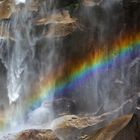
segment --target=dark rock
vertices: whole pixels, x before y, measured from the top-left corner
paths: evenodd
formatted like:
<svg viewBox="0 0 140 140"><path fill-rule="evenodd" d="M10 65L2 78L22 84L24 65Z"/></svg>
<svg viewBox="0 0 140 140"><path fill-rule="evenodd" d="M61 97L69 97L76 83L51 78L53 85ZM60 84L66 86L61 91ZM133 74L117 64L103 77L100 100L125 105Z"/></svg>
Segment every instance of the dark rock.
<svg viewBox="0 0 140 140"><path fill-rule="evenodd" d="M132 115L127 115L122 117L121 117L113 121L112 123L105 127L95 132L92 132L94 133L90 135L92 136L88 135L90 136L85 140L114 140L114 137L119 133L119 131L123 129L128 124L132 117ZM126 140L124 139L120 139L121 140ZM115 139L115 140L119 140L119 139Z"/></svg>
<svg viewBox="0 0 140 140"><path fill-rule="evenodd" d="M71 114L75 114L77 112L75 102L73 100L65 98L57 98L59 99L55 99L51 102L46 102L42 105L47 108L52 108L54 112L52 113L54 113L54 117L55 117Z"/></svg>
<svg viewBox="0 0 140 140"><path fill-rule="evenodd" d="M128 30L135 30L140 29L139 24L140 26L140 1L138 0L123 0L123 4L125 16L125 22L127 31Z"/></svg>
<svg viewBox="0 0 140 140"><path fill-rule="evenodd" d="M134 114L132 118L128 124L115 136L113 140L126 140L124 139L131 140L139 140L140 138L140 103L139 105L140 101L140 98L138 98L138 106L137 106Z"/></svg>

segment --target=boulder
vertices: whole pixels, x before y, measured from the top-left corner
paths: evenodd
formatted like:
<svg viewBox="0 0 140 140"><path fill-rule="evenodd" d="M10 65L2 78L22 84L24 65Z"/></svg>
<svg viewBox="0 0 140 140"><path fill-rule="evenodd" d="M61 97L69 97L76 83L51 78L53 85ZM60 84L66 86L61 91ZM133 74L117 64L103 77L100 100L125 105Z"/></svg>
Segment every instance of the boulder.
<svg viewBox="0 0 140 140"><path fill-rule="evenodd" d="M24 131L19 134L18 135L16 140L59 140L59 139L52 130L28 130Z"/></svg>
<svg viewBox="0 0 140 140"><path fill-rule="evenodd" d="M81 139L88 140L111 140L128 124L131 119L133 115L133 114L128 115L124 115L123 113L124 107L125 107L133 102L135 102L135 98L132 100L130 99L124 103L119 107L109 112L102 113L101 115L96 115L100 112L98 111L93 114L87 114L71 115L67 115L60 117L56 119L52 122L51 127L57 134L58 135L66 140L72 139L73 140Z"/></svg>
<svg viewBox="0 0 140 140"><path fill-rule="evenodd" d="M61 137L65 140L70 140L68 139L75 140L76 140L84 134L82 133L88 133L92 130L96 130L96 129L101 127L102 125L103 127L104 121L101 119L103 118L97 117L83 115L81 116L71 115L66 115L62 117L56 119L52 122L51 127L56 133L60 137Z"/></svg>

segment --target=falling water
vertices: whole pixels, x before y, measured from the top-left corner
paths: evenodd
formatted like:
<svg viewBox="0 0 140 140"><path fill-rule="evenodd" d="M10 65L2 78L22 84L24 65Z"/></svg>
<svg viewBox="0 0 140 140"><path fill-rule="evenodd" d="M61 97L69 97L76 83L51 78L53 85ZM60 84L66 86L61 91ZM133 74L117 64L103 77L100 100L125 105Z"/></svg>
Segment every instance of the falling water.
<svg viewBox="0 0 140 140"><path fill-rule="evenodd" d="M128 54L123 52L123 46L126 42L126 48L131 49L132 44L138 40L131 42L128 38L122 15L118 11L122 11L123 7L120 0L111 2L108 0L85 0L81 1L75 11L68 12L69 8L62 9L59 7L59 3L54 0L43 1L39 5L39 10L32 6L32 0L16 0L13 5L17 8L13 15L9 21L2 21L1 24L0 35L5 34L0 42L0 57L7 70L7 87L9 103L9 109L7 114L11 116L7 121L7 124L10 129L16 129L23 125L29 124L34 126L45 122L49 122L54 117L53 102L54 98L61 98L65 97L71 99L75 105L74 108L79 113L83 112L87 113L96 112L100 107L104 107L102 113L109 112L126 102L127 98L132 96L139 91L137 84L140 68L138 64L140 60L136 49ZM12 33L7 35L5 28ZM66 27L62 24L69 24ZM32 8L34 12L30 12ZM70 14L75 17L70 17ZM115 51L121 49L117 52Z"/></svg>
<svg viewBox="0 0 140 140"><path fill-rule="evenodd" d="M7 48L1 48L2 51L1 58L6 67L7 71L7 84L9 103L11 107L10 108L10 115L12 116L9 121L11 129L16 128L19 123L22 125L24 123L24 110L26 105L26 101L22 101L26 98L29 98L29 93L30 93L32 89L32 85L31 84L35 81L33 80L39 79L39 81L43 81L43 77L41 78L40 79L41 75L51 72L55 62L57 59L57 53L55 50L55 41L50 38L49 38L44 46L43 50L42 48L41 56L39 56L40 62L37 62L35 56L36 48L35 44L38 44L38 38L34 37L33 33L32 23L33 15L29 12L28 8L32 1L18 0L16 0L16 6L19 6L20 10L15 12L14 16L8 24L4 24L2 21L2 28L4 27L9 30L13 29L14 43L11 43L11 42L10 38L9 41L4 47L6 47ZM51 0L47 2L47 8L45 2L43 3L40 15L44 16L48 16L47 14L53 13L54 10L52 0ZM1 45L3 47L3 42L2 40ZM4 50L6 53L6 58L5 55ZM0 31L3 32L4 29ZM45 26L44 29L45 31Z"/></svg>

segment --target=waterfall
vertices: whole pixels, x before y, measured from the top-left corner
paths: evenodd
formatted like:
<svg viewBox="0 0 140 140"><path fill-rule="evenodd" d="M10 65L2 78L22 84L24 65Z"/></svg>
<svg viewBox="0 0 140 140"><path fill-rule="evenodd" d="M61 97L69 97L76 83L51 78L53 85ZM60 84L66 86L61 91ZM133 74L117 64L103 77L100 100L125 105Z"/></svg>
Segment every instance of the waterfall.
<svg viewBox="0 0 140 140"><path fill-rule="evenodd" d="M40 40L41 36L37 37L35 37L33 31L34 33L33 25L32 25L35 19L29 10L29 6L31 5L32 1L18 0L16 0L15 3L19 8L19 10L15 11L14 15L8 24L6 24L3 22L0 24L2 25L1 29L2 34L5 26L8 31L12 30L12 34L14 38L13 42L9 39L6 44L7 45L3 45L4 41L1 41L1 53L0 58L1 58L3 63L4 63L7 70L7 86L9 102L10 105L9 112L12 117L10 119L9 124L11 128L16 128L19 123L22 125L24 123L25 112L26 104L28 103L25 99L29 98L33 98L28 94L32 92L32 85L37 78L39 83L44 79L42 78L46 79L46 77L42 77L42 75L46 75L52 71L56 62L57 58L56 45L55 40L51 39L51 36L45 41L43 46L41 50L41 55L40 53L38 58L35 53L37 53L38 48L37 44L41 45ZM55 10L54 7L52 0L48 0L50 1L45 2L41 5L42 7L40 13L41 16L49 16L49 14L53 14ZM53 33L55 30L55 28L52 28ZM57 45L61 44L62 43L57 43ZM46 30L44 26L44 31ZM59 40L56 41L59 42ZM53 95L52 98L53 100Z"/></svg>
<svg viewBox="0 0 140 140"><path fill-rule="evenodd" d="M27 0L16 0L16 4L23 3L27 2L25 1Z"/></svg>
<svg viewBox="0 0 140 140"><path fill-rule="evenodd" d="M64 0L16 0L12 2L9 0L12 4L11 9L12 14L7 14L6 18L0 22L0 58L6 69L7 85L7 94L9 102L9 106L7 110L6 126L10 129L19 129L24 125L28 125L28 127L35 127L44 124L44 122L49 123L56 117L66 113L65 108L79 113L84 112L93 114L101 110L101 113L105 113L113 110L117 108L133 95L135 96L138 91L139 75L140 68L139 63L139 48L137 47L139 44L139 35L138 31L134 31L134 35L131 36L132 31L126 31L127 26L125 22L123 4L121 0L113 0L111 3L110 0L83 0L79 1L75 0L62 2ZM11 16L9 20L9 15Z"/></svg>

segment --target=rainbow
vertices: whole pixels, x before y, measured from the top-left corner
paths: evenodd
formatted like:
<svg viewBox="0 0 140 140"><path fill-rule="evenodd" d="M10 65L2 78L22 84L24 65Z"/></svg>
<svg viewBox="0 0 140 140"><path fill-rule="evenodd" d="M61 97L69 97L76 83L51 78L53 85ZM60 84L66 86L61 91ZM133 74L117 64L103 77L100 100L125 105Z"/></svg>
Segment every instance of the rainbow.
<svg viewBox="0 0 140 140"><path fill-rule="evenodd" d="M121 37L115 41L114 40L113 46L108 52L106 48L107 47L98 48L89 54L88 55L84 60L80 60L80 63L78 63L74 65L70 62L71 63L67 63L67 65L71 66L70 71L69 77L65 78L65 80L62 80L57 83L55 83L56 80L54 76L52 75L55 75L55 72L48 75L50 76L46 76L45 80L40 84L41 86L37 94L35 94L30 98L28 102L30 104L27 106L35 108L40 105L43 101L47 100L51 100L53 97L55 92L55 96L56 96L62 93L63 90L64 92L66 88L67 89L71 91L76 88L78 88L78 86L84 84L86 80L88 80L90 77L98 72L103 71L109 67L112 66L117 63L123 59L124 60L129 59L130 55L137 51L137 54L134 55L136 55L140 54L140 33L138 33L134 35L126 35L122 37ZM45 77L44 74L43 77Z"/></svg>
<svg viewBox="0 0 140 140"><path fill-rule="evenodd" d="M70 67L70 72L69 77L63 79L56 83L55 71L44 76L44 75L41 77L46 77L45 80L41 81L42 82L37 85L35 85L36 87L31 97L27 99L26 103L27 103L25 112L31 110L32 110L40 106L42 102L48 100L52 100L54 96L54 92L56 96L62 93L66 89L71 91L85 83L92 75L94 75L99 72L102 72L110 67L114 66L117 63L123 59L124 60L129 60L130 55L136 52L138 52L134 55L140 55L140 33L138 33L134 35L125 35L115 40L112 46L108 51L106 48L106 46L97 48L92 52L91 52L82 60L78 60L80 61L74 64L72 63L74 62L69 62L66 64L62 64L61 68L58 68L58 73L63 71L63 68L68 65L72 67ZM9 120L5 120L5 127L4 125L0 126L0 130L2 130L7 127L8 121ZM17 119L22 114L17 114Z"/></svg>

